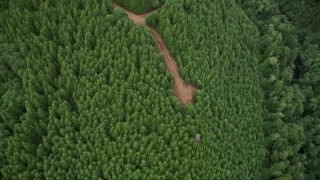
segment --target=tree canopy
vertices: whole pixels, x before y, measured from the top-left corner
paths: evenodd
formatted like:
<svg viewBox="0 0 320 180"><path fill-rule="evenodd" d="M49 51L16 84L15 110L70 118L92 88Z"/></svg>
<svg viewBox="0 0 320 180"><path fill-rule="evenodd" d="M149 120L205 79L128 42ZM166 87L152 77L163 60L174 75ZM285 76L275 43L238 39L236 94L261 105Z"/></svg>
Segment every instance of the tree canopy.
<svg viewBox="0 0 320 180"><path fill-rule="evenodd" d="M292 1L286 0L226 0L220 1L196 0L114 0L123 7L138 14L147 12L164 3L162 8L151 13L146 19L147 24L158 31L178 66L181 75L187 83L193 83L197 88L193 104L182 107L173 91L174 80L166 67L164 55L158 52L155 40L147 27L136 26L120 8L113 8L111 0L76 1L32 0L5 0L0 3L0 75L0 179L200 179L320 179L320 41L319 0Z"/></svg>

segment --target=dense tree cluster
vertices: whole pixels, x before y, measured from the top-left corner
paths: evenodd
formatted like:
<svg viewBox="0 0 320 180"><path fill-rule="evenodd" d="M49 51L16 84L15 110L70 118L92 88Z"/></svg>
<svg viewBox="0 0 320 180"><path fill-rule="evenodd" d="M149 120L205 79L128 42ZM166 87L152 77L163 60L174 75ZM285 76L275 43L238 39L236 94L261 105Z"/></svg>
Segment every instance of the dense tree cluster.
<svg viewBox="0 0 320 180"><path fill-rule="evenodd" d="M159 30L173 55L176 59L184 79L191 83L195 83L198 87L194 109L197 115L196 121L200 123L205 139L210 139L211 142L201 142L205 149L203 152L207 158L202 160L205 165L202 170L207 172L207 178L220 179L260 179L265 152L264 145L263 129L262 90L259 84L260 76L258 65L258 58L255 54L254 39L258 34L256 27L250 21L239 7L233 1L184 1L167 1L166 5L157 13L151 14L147 21Z"/></svg>
<svg viewBox="0 0 320 180"><path fill-rule="evenodd" d="M1 95L0 104L0 145L1 149L0 154L0 170L7 162L5 156L5 151L7 147L7 141L8 137L12 136L14 131L14 126L20 122L20 117L25 111L24 105L25 97L25 90L23 87L22 80L24 73L25 65L20 54L17 49L13 43L9 43L9 41L1 29L0 32L0 74L0 97ZM0 173L0 178L2 177Z"/></svg>
<svg viewBox="0 0 320 180"><path fill-rule="evenodd" d="M123 7L136 13L140 14L152 9L156 7L165 1L166 0L113 0Z"/></svg>
<svg viewBox="0 0 320 180"><path fill-rule="evenodd" d="M319 11L320 3L314 0L296 1L287 1L269 0L257 1L243 0L238 2L259 28L261 33L259 48L261 55L261 70L266 78L263 82L263 86L265 90L265 107L267 111L265 118L265 131L267 142L268 153L266 166L268 178L307 179L320 179L320 112L319 108L320 98L320 54L319 43L320 37L319 30L320 24Z"/></svg>
<svg viewBox="0 0 320 180"><path fill-rule="evenodd" d="M59 0L6 0L0 2L0 143L0 179L181 179L320 179L320 45L319 0L294 1L284 0L227 0L219 1L197 0L115 0L122 6L137 13L142 13L166 2L161 10L151 13L145 21L159 31L180 69L181 76L189 83L193 83L198 89L195 95L195 103L182 108L173 91L173 79L166 68L164 56L159 54L151 33L146 27L135 26L121 9L112 9L112 0Z"/></svg>
<svg viewBox="0 0 320 180"><path fill-rule="evenodd" d="M0 135L8 138L8 143L1 152L2 166L1 172L4 179L31 179L58 178L81 179L88 177L92 178L121 179L135 178L152 179L167 178L171 179L196 177L202 171L202 159L205 159L202 149L194 139L195 134L200 130L194 118L196 115L192 108L182 109L173 92L173 81L165 66L164 58L157 53L157 49L150 32L145 27L134 27L121 10L112 10L111 1L79 1L47 1L40 3L31 1L25 6L24 1L11 1L10 9L5 11L5 31L9 38L4 40L4 45L10 39L18 48L13 47L9 44L2 57L7 61L1 61L1 68L8 71L12 68L12 73L2 73L1 86L8 87L1 92L3 104L2 110L8 116L12 111L4 106L19 108L22 104L22 110L17 113L11 119L1 116L1 129L8 133ZM23 96L25 90L25 99L14 100L13 96ZM21 69L24 76L16 73L16 69ZM16 82L18 87L8 85ZM1 138L1 145L6 144Z"/></svg>
<svg viewBox="0 0 320 180"><path fill-rule="evenodd" d="M305 135L306 138L301 152L305 154L307 158L305 162L306 169L305 173L307 179L320 179L320 2L316 0L290 1L284 0L286 1L275 1L279 4L279 8L283 14L287 16L290 22L296 27L299 41L298 48L299 46L299 53L296 60L296 71L299 71L299 77L294 77L295 83L299 84L305 96L306 100L304 104L304 111L301 117L301 121L304 127Z"/></svg>

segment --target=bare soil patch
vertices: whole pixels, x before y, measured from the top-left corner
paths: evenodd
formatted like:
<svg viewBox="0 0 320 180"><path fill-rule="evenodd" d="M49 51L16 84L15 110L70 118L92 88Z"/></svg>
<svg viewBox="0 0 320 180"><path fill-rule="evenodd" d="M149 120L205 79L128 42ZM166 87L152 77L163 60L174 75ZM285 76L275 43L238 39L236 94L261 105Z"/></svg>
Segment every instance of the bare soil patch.
<svg viewBox="0 0 320 180"><path fill-rule="evenodd" d="M156 40L157 45L159 52L163 54L166 60L166 65L169 70L171 73L175 81L174 90L175 94L183 106L187 105L189 103L193 103L193 97L196 90L196 87L191 84L186 84L180 75L178 67L176 62L171 55L167 47L166 47L162 38L158 32L155 29L148 27L151 31L155 40Z"/></svg>
<svg viewBox="0 0 320 180"><path fill-rule="evenodd" d="M147 27L151 32L155 40L160 54L163 54L166 60L166 65L168 69L171 73L175 81L174 90L174 92L176 96L180 102L182 106L184 106L190 103L194 103L194 101L193 97L195 92L196 92L196 88L194 85L190 84L186 84L182 78L181 78L177 64L173 57L171 55L169 50L166 46L160 34L153 28L146 25L145 18L147 16L154 11L162 7L160 6L156 9L149 11L149 12L138 15L132 12L121 7L115 3L113 3L113 7L115 8L119 7L123 9L128 15L129 19L130 19L137 25L142 25Z"/></svg>

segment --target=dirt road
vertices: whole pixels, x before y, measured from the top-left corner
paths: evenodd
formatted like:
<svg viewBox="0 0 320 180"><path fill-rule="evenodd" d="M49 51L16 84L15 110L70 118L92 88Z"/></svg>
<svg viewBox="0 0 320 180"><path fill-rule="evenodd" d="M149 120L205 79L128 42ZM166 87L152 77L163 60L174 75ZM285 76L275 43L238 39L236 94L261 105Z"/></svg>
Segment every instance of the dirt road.
<svg viewBox="0 0 320 180"><path fill-rule="evenodd" d="M194 101L193 97L196 90L196 87L191 84L186 84L182 78L181 78L177 64L173 57L172 57L161 36L155 29L150 27L146 25L145 18L147 16L155 10L142 14L138 15L121 7L115 3L113 3L113 7L116 8L122 8L128 15L129 19L130 19L137 25L142 25L147 27L151 32L156 42L158 49L159 53L163 54L166 60L166 65L168 69L171 73L175 81L174 90L174 92L176 96L180 102L182 106L184 106L190 103L194 103Z"/></svg>
<svg viewBox="0 0 320 180"><path fill-rule="evenodd" d="M133 21L135 25L146 25L145 18L145 17L149 15L149 14L153 11L142 14L136 14L133 12L125 9L117 4L113 2L113 4L112 2L113 8L120 8L124 10L128 15L129 18Z"/></svg>

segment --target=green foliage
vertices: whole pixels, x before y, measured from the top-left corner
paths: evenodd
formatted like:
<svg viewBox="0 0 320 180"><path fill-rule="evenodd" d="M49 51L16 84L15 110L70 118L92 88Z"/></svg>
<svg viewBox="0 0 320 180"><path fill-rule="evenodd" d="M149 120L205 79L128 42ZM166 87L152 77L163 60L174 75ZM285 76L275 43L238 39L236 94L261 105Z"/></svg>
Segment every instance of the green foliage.
<svg viewBox="0 0 320 180"><path fill-rule="evenodd" d="M202 179L260 179L265 152L264 147L264 139L262 125L263 112L262 108L262 90L259 84L260 76L257 57L255 55L255 40L258 33L256 28L233 1L203 1L173 1L166 5L159 13L160 18L158 28L172 54L176 59L182 75L188 82L195 83L199 89L196 95L196 104L192 106L187 106L185 110L192 117L193 110L197 114L195 118L202 132L200 137L204 137L198 145L204 150L200 160L201 164L200 169L195 172ZM191 175L192 179L197 178Z"/></svg>
<svg viewBox="0 0 320 180"><path fill-rule="evenodd" d="M118 11L110 11L111 3L96 1L88 3L82 1L64 2L60 1L56 3L47 1L40 4L39 9L32 11L20 11L18 7L13 6L7 11L6 32L18 46L23 55L26 56L26 73L24 81L24 88L28 87L25 103L26 111L21 117L22 121L14 129L14 133L8 141L6 152L8 163L2 168L3 178L8 179L80 178L104 178L108 179L149 178L164 177L176 179L190 173L196 175L193 171L198 168L201 151L195 151L197 146L194 140L194 134L199 131L195 121L184 113L172 91L172 79L166 70L164 60L157 52L156 46L150 32L143 28L137 28ZM17 24L20 19L25 19Z"/></svg>
<svg viewBox="0 0 320 180"><path fill-rule="evenodd" d="M159 54L151 32L145 27L136 27L120 9L113 10L111 1L96 0L92 1L15 0L1 2L0 55L0 159L1 179L180 179L319 179L320 153L320 81L319 24L316 18L319 1L307 0L300 2L269 0L258 1L244 0L231 1L183 0L168 0L161 11L151 13L146 20L148 25L157 28L178 64L181 75L187 82L197 85L195 97L196 103L181 107L173 91L173 80L166 68L164 56ZM159 5L162 1L118 1L119 5L141 14ZM195 134L201 134L201 141L196 143Z"/></svg>
<svg viewBox="0 0 320 180"><path fill-rule="evenodd" d="M320 123L319 114L319 110L317 105L319 97L319 66L320 56L318 35L319 25L318 19L309 17L316 17L316 9L320 4L314 0L298 1L280 1L276 0L262 1L238 1L252 20L256 23L261 32L260 44L261 60L262 64L261 69L265 78L262 82L265 92L266 97L264 103L268 114L265 119L265 132L268 142L267 148L269 152L266 165L268 178L314 179L319 179L319 158L320 144L318 143L319 133L318 127ZM279 154L285 154L285 156L279 156Z"/></svg>
<svg viewBox="0 0 320 180"><path fill-rule="evenodd" d="M1 149L0 154L0 169L8 163L5 156L5 151L7 147L7 141L9 137L13 135L15 125L20 123L20 117L25 111L24 103L25 97L25 90L23 87L22 80L24 72L24 62L14 44L10 43L6 36L3 33L1 28L0 35L0 67L1 71L0 80L0 118L0 145ZM0 177L2 179L2 174L1 172Z"/></svg>
<svg viewBox="0 0 320 180"><path fill-rule="evenodd" d="M152 13L148 16L146 18L146 22L149 26L154 27L158 27L159 23L159 14L158 12L154 12Z"/></svg>
<svg viewBox="0 0 320 180"><path fill-rule="evenodd" d="M116 2L123 7L136 13L141 14L145 12L158 6L164 0L115 0L115 2Z"/></svg>

